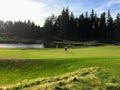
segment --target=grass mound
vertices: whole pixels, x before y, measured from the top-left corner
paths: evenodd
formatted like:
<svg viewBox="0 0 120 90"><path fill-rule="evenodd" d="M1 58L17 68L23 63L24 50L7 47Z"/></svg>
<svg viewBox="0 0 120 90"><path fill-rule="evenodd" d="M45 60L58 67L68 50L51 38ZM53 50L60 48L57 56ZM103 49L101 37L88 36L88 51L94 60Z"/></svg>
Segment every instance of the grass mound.
<svg viewBox="0 0 120 90"><path fill-rule="evenodd" d="M120 88L119 81L115 80L116 79L111 76L110 75L105 69L96 67L92 67L90 68L86 68L80 69L76 71L55 77L40 78L28 81L24 81L20 83L15 85L11 85L7 87L3 87L0 89L12 90L16 90L20 89L25 90L119 90Z"/></svg>

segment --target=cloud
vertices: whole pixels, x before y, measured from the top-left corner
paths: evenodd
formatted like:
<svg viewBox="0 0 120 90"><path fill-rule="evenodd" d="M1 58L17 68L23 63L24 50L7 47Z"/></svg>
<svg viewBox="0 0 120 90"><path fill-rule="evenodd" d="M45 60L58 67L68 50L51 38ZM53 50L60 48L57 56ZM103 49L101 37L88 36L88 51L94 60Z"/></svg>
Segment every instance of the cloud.
<svg viewBox="0 0 120 90"><path fill-rule="evenodd" d="M80 8L82 8L82 5L80 1L78 0L74 0L74 2L71 0L0 0L0 20L8 21L7 20L17 21L22 20L20 21L30 20L35 22L35 24L43 26L44 22L47 17L52 15L54 13L55 15L59 15L60 14L62 9L64 8L62 7L67 7L67 5L70 9L70 11L74 12L75 10L75 14L78 14L80 12Z"/></svg>
<svg viewBox="0 0 120 90"><path fill-rule="evenodd" d="M108 8L109 7L110 7L115 4L120 4L120 0L113 0L107 3Z"/></svg>
<svg viewBox="0 0 120 90"><path fill-rule="evenodd" d="M79 12L79 15L81 11L83 7L82 8L83 2L82 4L81 0L73 0L75 1L71 0L45 0L48 1L47 7L45 8L49 13L50 11L52 15L53 12L55 15L59 15L61 13L62 9L68 7L70 12L74 12L75 15L78 15Z"/></svg>
<svg viewBox="0 0 120 90"><path fill-rule="evenodd" d="M112 13L111 14L115 20L116 15L119 11L120 7L114 6L116 4L120 5L118 4L120 4L120 0L110 0L106 2L103 2L105 3L100 6L95 8L95 10L99 15L104 12L108 12L106 11L110 9Z"/></svg>
<svg viewBox="0 0 120 90"><path fill-rule="evenodd" d="M100 13L102 12L100 11L104 11L105 7L105 5L102 5L94 9L96 11Z"/></svg>
<svg viewBox="0 0 120 90"><path fill-rule="evenodd" d="M52 15L54 13L56 15L60 14L60 13L63 8L64 5L65 7L65 4L62 4L64 3L58 0L0 0L0 20L9 21L7 20L17 21L22 20L20 21L30 20L35 22L35 24L43 26L44 22L47 17Z"/></svg>
<svg viewBox="0 0 120 90"><path fill-rule="evenodd" d="M0 0L0 20L4 20L4 21L8 20L17 21L19 20L24 21L30 19L30 20L35 22L35 24L43 26L44 22L47 17L52 15L54 13L55 15L59 15L60 14L62 9L64 8L62 7L69 7L70 11L72 11L75 15L76 16L80 15L80 13L84 13L85 11L93 9L91 8L91 7L95 5L95 3L90 4L88 4L92 2L90 1L91 2L86 2L87 0L86 1L78 0ZM94 9L96 12L101 14L103 12L107 10L108 10L109 7L113 7L111 6L115 4L120 4L120 0L105 0L108 1L104 3L99 5L99 7L94 8ZM87 8L86 6L87 4ZM117 12L116 10L115 12Z"/></svg>
<svg viewBox="0 0 120 90"><path fill-rule="evenodd" d="M45 17L49 14L42 9L47 5L44 3L40 2L36 2L32 0L0 0L0 20L4 20L5 21L9 20L16 21L20 20L23 21L30 19L30 20L35 22L35 23L39 25L41 24L42 26Z"/></svg>

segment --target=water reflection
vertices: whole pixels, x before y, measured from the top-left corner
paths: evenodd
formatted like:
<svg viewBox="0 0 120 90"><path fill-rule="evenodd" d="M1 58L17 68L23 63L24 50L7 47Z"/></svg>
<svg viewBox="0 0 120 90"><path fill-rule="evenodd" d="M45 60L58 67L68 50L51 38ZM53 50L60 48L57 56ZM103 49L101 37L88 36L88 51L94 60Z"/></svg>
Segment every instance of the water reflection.
<svg viewBox="0 0 120 90"><path fill-rule="evenodd" d="M0 48L44 48L44 44L0 44Z"/></svg>

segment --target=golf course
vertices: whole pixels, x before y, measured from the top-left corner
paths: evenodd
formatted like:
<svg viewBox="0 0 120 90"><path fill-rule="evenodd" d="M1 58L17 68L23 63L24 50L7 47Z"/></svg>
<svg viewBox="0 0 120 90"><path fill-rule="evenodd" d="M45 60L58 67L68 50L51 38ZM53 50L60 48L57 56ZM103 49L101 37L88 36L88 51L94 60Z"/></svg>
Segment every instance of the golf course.
<svg viewBox="0 0 120 90"><path fill-rule="evenodd" d="M120 90L120 0L0 0L0 54L0 90Z"/></svg>
<svg viewBox="0 0 120 90"><path fill-rule="evenodd" d="M120 46L110 45L112 46L104 46L92 47L72 48L68 48L68 51L64 51L64 48L53 48L33 49L0 49L0 90L52 90L120 90L120 68L119 70L120 64Z"/></svg>

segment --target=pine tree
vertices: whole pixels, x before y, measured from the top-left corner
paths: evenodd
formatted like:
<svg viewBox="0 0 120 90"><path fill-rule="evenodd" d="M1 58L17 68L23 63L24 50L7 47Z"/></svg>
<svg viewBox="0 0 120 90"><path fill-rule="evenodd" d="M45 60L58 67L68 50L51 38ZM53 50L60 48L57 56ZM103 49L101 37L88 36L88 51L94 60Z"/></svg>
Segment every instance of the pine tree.
<svg viewBox="0 0 120 90"><path fill-rule="evenodd" d="M61 14L61 15L58 16L57 24L59 27L61 34L61 38L64 39L68 39L68 35L69 25L69 17L70 19L69 14L69 9L67 7L65 10L64 8Z"/></svg>
<svg viewBox="0 0 120 90"><path fill-rule="evenodd" d="M117 41L120 41L120 14L118 13L115 20L115 28L114 26L115 30L115 36Z"/></svg>
<svg viewBox="0 0 120 90"><path fill-rule="evenodd" d="M75 21L74 14L71 12L69 23L69 27L68 36L69 40L75 40Z"/></svg>
<svg viewBox="0 0 120 90"><path fill-rule="evenodd" d="M44 36L45 40L50 40L48 41L53 40L56 38L58 34L56 27L56 17L54 15L53 13L53 15L47 18L44 25Z"/></svg>
<svg viewBox="0 0 120 90"><path fill-rule="evenodd" d="M110 10L108 10L107 17L107 39L111 41L115 40L114 29L114 24L112 16L111 18L111 14Z"/></svg>
<svg viewBox="0 0 120 90"><path fill-rule="evenodd" d="M106 13L104 13L106 12L102 13L100 17L99 28L99 36L101 40L105 40L106 38Z"/></svg>

